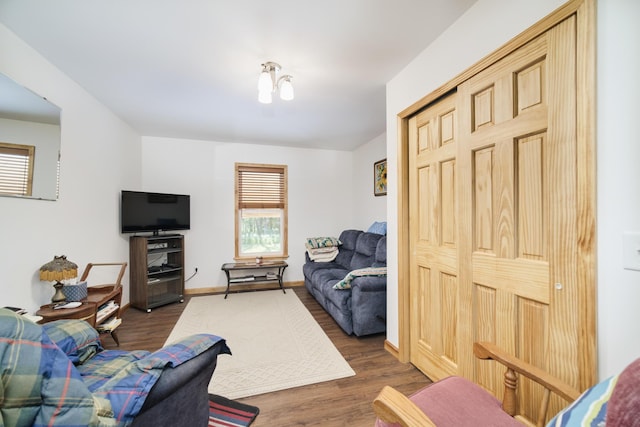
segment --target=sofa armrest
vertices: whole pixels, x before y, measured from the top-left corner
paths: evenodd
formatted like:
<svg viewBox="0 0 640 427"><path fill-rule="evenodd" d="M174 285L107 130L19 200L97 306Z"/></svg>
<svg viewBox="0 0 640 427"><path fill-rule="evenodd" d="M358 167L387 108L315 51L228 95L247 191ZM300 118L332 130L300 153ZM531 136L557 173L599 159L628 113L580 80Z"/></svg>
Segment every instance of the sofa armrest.
<svg viewBox="0 0 640 427"><path fill-rule="evenodd" d="M387 286L387 276L361 276L353 279L351 283L352 292L386 292Z"/></svg>
<svg viewBox="0 0 640 427"><path fill-rule="evenodd" d="M358 336L367 335L382 332L386 329L386 299L387 295L386 288L386 276L370 276L368 277L359 277L353 281L351 290L352 296L352 315L353 333Z"/></svg>
<svg viewBox="0 0 640 427"><path fill-rule="evenodd" d="M231 354L224 340L219 342L192 359L175 367L166 367L157 381L150 391L148 396L141 410L150 407L163 400L172 394L179 388L183 386L193 378L199 376L206 376L210 379L217 364L217 356L220 354Z"/></svg>
<svg viewBox="0 0 640 427"><path fill-rule="evenodd" d="M217 355L222 354L232 354L224 341L220 341L211 347L192 359L175 367L166 367L157 381L150 391L139 413L131 425L135 427L146 426L205 425L208 418L208 395L207 388L217 363Z"/></svg>

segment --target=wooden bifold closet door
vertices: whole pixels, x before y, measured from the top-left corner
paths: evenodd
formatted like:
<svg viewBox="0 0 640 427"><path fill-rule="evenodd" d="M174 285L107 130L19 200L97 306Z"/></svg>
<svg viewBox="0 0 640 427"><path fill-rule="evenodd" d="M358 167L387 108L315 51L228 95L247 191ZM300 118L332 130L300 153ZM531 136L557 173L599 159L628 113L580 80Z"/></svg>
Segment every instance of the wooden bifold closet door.
<svg viewBox="0 0 640 427"><path fill-rule="evenodd" d="M472 342L490 340L511 353L554 374L580 389L594 381L595 354L585 356L584 350L594 351L595 319L585 318L585 314L594 313L594 283L584 283L580 257L584 252L584 219L577 193L584 185L581 171L591 167L579 148L576 114L576 54L577 50L576 17L572 16L457 86L454 90L408 119L409 247L409 291L410 361L434 380L455 374L472 379L501 397L504 371L497 365L473 359ZM535 420L541 391L527 381L522 383L520 409L528 419Z"/></svg>

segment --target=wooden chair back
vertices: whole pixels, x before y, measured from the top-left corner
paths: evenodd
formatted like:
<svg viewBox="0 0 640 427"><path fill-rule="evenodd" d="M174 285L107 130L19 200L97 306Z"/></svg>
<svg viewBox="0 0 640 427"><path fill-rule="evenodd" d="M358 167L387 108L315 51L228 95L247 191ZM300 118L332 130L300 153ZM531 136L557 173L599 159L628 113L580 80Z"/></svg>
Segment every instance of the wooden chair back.
<svg viewBox="0 0 640 427"><path fill-rule="evenodd" d="M119 319L121 314L122 292L122 279L126 270L127 264L126 262L120 262L116 263L88 263L79 281L87 281L90 273L94 267L109 267L120 266L115 281L112 283L87 286L87 295L86 302L94 303L96 306L96 310L100 308L100 306L113 299L119 307L116 315Z"/></svg>
<svg viewBox="0 0 640 427"><path fill-rule="evenodd" d="M103 266L119 266L121 267L114 283L113 284L92 286L97 287L112 286L114 290L122 286L121 283L123 277L127 266L127 262L121 262L119 263L88 263L83 272L81 276L80 281L86 281L89 275L91 270L94 266L98 267Z"/></svg>

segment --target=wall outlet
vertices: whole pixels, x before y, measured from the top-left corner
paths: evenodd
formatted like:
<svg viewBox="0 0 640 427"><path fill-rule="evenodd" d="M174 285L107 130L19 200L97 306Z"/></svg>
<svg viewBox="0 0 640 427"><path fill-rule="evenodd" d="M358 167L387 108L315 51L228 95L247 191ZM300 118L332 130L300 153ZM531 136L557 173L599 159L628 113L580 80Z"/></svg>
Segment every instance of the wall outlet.
<svg viewBox="0 0 640 427"><path fill-rule="evenodd" d="M623 232L623 266L625 269L634 270L640 271L640 233L636 232Z"/></svg>

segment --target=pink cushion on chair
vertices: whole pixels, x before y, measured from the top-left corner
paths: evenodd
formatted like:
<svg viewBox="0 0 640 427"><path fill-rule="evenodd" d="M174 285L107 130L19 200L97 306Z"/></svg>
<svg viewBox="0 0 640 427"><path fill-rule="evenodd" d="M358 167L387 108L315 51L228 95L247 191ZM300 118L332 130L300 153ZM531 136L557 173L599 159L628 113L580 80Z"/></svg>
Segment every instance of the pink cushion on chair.
<svg viewBox="0 0 640 427"><path fill-rule="evenodd" d="M428 386L411 395L410 399L438 426L449 427L476 427L480 425L496 427L511 426L523 427L522 425L503 411L501 407L501 402L488 392L479 386L461 377L453 376L439 381ZM389 424L377 419L375 427L385 427L398 426L398 424Z"/></svg>

